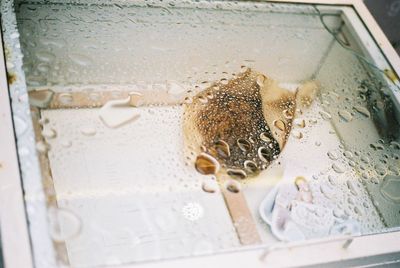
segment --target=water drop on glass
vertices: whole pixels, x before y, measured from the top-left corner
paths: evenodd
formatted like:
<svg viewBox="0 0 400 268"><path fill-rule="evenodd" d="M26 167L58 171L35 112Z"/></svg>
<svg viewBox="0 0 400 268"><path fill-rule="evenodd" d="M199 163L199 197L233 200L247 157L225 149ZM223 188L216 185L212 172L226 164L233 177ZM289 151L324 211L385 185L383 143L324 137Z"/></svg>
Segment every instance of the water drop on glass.
<svg viewBox="0 0 400 268"><path fill-rule="evenodd" d="M345 168L342 164L338 163L334 163L333 165L332 163L332 167L335 172L339 173L343 173L345 172Z"/></svg>
<svg viewBox="0 0 400 268"><path fill-rule="evenodd" d="M320 111L320 116L321 114L322 119L326 120L330 120L332 117L330 114L324 111Z"/></svg>
<svg viewBox="0 0 400 268"><path fill-rule="evenodd" d="M84 126L80 128L80 131L83 135L88 136L94 136L96 133L96 129L94 127L90 126Z"/></svg>
<svg viewBox="0 0 400 268"><path fill-rule="evenodd" d="M81 230L81 221L79 217L71 211L66 209L60 208L52 208L54 207L48 209L48 214L50 233L54 241L58 242L62 242L77 236Z"/></svg>
<svg viewBox="0 0 400 268"><path fill-rule="evenodd" d="M56 137L57 135L56 131L52 128L49 128L47 127L42 130L42 136L48 139L52 139Z"/></svg>
<svg viewBox="0 0 400 268"><path fill-rule="evenodd" d="M352 116L348 111L344 110L340 110L338 113L341 118L346 122L350 122L351 121L353 117Z"/></svg>
<svg viewBox="0 0 400 268"><path fill-rule="evenodd" d="M332 160L337 160L339 157L337 153L333 151L328 151L327 156L328 154L328 157Z"/></svg>
<svg viewBox="0 0 400 268"><path fill-rule="evenodd" d="M356 112L357 110L357 112L365 117L369 118L370 117L370 113L367 108L360 106L355 106L353 107Z"/></svg>
<svg viewBox="0 0 400 268"><path fill-rule="evenodd" d="M240 138L237 140L237 144L240 149L244 152L246 152L250 151L251 147L251 145L246 139Z"/></svg>
<svg viewBox="0 0 400 268"><path fill-rule="evenodd" d="M234 179L241 180L245 179L247 176L247 175L243 170L239 169L227 169L227 173L230 177Z"/></svg>
<svg viewBox="0 0 400 268"><path fill-rule="evenodd" d="M205 153L201 153L201 154L197 156L195 163L195 167L198 172L202 174L207 175L216 174L219 170L220 166L217 160L210 155Z"/></svg>
<svg viewBox="0 0 400 268"><path fill-rule="evenodd" d="M284 122L282 120L278 119L279 120L276 120L273 122L274 126L278 128L280 131L284 131L286 130L286 126Z"/></svg>

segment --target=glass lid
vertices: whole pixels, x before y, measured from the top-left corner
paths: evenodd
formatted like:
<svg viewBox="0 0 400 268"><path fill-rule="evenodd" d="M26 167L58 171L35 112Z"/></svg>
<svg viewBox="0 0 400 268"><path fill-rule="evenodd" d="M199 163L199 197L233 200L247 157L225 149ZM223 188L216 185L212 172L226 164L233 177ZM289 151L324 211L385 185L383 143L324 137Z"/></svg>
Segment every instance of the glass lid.
<svg viewBox="0 0 400 268"><path fill-rule="evenodd" d="M354 10L348 6L215 1L119 1L112 4L106 1L18 1L15 5L16 24L3 20L3 34L9 49L6 55L11 90L28 91L30 112L13 106L16 128L27 125L21 135L30 135L33 146L22 147L22 138L18 138L22 169L29 170L22 160L38 156L41 174L40 187L33 187L27 176L23 177L29 222L34 222L36 201L43 191L50 235L60 263L74 267L89 267L151 261L268 246L281 242L303 241L341 235L355 236L389 231L400 225L400 175L399 86L398 79ZM10 59L23 56L23 70L18 71ZM9 1L2 3L2 15L11 17ZM21 50L12 48L18 43Z"/></svg>

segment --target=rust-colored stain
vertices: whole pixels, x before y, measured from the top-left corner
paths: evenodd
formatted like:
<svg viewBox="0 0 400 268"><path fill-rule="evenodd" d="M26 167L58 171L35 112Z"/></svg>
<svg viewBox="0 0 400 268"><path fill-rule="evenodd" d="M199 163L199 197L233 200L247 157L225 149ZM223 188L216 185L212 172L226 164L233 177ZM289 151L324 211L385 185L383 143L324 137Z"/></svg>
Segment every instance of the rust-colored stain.
<svg viewBox="0 0 400 268"><path fill-rule="evenodd" d="M399 78L395 72L391 69L385 69L384 72L387 77L394 83L395 83L400 80L399 79Z"/></svg>
<svg viewBox="0 0 400 268"><path fill-rule="evenodd" d="M13 84L17 79L17 77L15 73L7 73L7 80L9 85Z"/></svg>

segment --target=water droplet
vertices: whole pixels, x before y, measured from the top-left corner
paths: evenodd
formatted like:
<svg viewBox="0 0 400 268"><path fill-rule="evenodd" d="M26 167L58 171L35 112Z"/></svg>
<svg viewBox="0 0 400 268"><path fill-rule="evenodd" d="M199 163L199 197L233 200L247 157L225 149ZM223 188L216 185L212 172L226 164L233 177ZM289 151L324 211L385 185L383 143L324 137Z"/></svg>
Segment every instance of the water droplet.
<svg viewBox="0 0 400 268"><path fill-rule="evenodd" d="M359 206L355 206L354 208L354 212L359 215L362 216L364 214L364 210L360 207Z"/></svg>
<svg viewBox="0 0 400 268"><path fill-rule="evenodd" d="M199 102L203 103L204 104L208 103L208 98L203 96L199 96L198 98Z"/></svg>
<svg viewBox="0 0 400 268"><path fill-rule="evenodd" d="M387 169L385 165L379 163L375 165L375 170L377 173L378 174L382 176L386 175L387 171Z"/></svg>
<svg viewBox="0 0 400 268"><path fill-rule="evenodd" d="M284 117L287 119L292 119L293 117L293 110L289 109L285 109L283 112Z"/></svg>
<svg viewBox="0 0 400 268"><path fill-rule="evenodd" d="M135 92L129 92L129 100L128 102L129 106L134 107L139 107L143 105L143 95L141 93Z"/></svg>
<svg viewBox="0 0 400 268"><path fill-rule="evenodd" d="M309 119L309 123L314 125L318 123L317 119Z"/></svg>
<svg viewBox="0 0 400 268"><path fill-rule="evenodd" d="M39 63L36 68L38 71L44 74L48 73L50 69L50 66L48 64L44 63Z"/></svg>
<svg viewBox="0 0 400 268"><path fill-rule="evenodd" d="M328 178L329 183L332 185L336 185L336 177L335 177L331 175L329 175Z"/></svg>
<svg viewBox="0 0 400 268"><path fill-rule="evenodd" d="M271 154L270 150L265 147L260 147L258 150L258 155L260 159L264 162L269 162L271 158Z"/></svg>
<svg viewBox="0 0 400 268"><path fill-rule="evenodd" d="M362 176L363 179L368 181L369 179L370 181L370 176L368 172L363 172L361 176Z"/></svg>
<svg viewBox="0 0 400 268"><path fill-rule="evenodd" d="M195 167L198 172L205 175L209 175L218 173L220 166L217 160L208 154L204 153L201 153L201 154L197 156L195 163Z"/></svg>
<svg viewBox="0 0 400 268"><path fill-rule="evenodd" d="M58 96L58 100L63 104L67 104L67 105L72 103L73 101L73 97L71 93L63 93Z"/></svg>
<svg viewBox="0 0 400 268"><path fill-rule="evenodd" d="M321 184L320 187L320 189L322 193L326 198L330 199L334 197L335 193L335 191L327 184Z"/></svg>
<svg viewBox="0 0 400 268"><path fill-rule="evenodd" d="M250 68L245 65L241 65L240 68L240 72L243 73L245 72Z"/></svg>
<svg viewBox="0 0 400 268"><path fill-rule="evenodd" d="M282 120L278 119L279 120L274 120L273 125L274 123L274 126L278 128L280 131L284 131L286 130L286 126L284 122Z"/></svg>
<svg viewBox="0 0 400 268"><path fill-rule="evenodd" d="M360 159L361 159L361 161L367 164L370 163L370 158L368 156L364 155L362 155Z"/></svg>
<svg viewBox="0 0 400 268"><path fill-rule="evenodd" d="M75 237L80 233L82 225L79 217L71 211L61 208L54 208L52 207L48 209L48 215L50 231L51 236L53 240L58 242L62 242Z"/></svg>
<svg viewBox="0 0 400 268"><path fill-rule="evenodd" d="M346 122L350 122L351 121L353 117L352 116L348 111L344 110L340 110L338 113L341 118Z"/></svg>
<svg viewBox="0 0 400 268"><path fill-rule="evenodd" d="M136 108L130 106L132 100L131 96L127 98L120 100L111 100L106 103L102 107L99 111L98 115L101 120L107 127L112 128L117 128L122 126L139 118L140 114Z"/></svg>
<svg viewBox="0 0 400 268"><path fill-rule="evenodd" d="M230 155L230 148L228 144L224 141L222 140L218 140L220 141L215 142L214 147L215 145L215 149L218 155L223 158L228 158Z"/></svg>
<svg viewBox="0 0 400 268"><path fill-rule="evenodd" d="M348 162L349 166L354 167L356 167L356 162L351 160Z"/></svg>
<svg viewBox="0 0 400 268"><path fill-rule="evenodd" d="M72 142L70 140L66 139L62 139L61 141L61 145L65 148L68 148L72 146Z"/></svg>
<svg viewBox="0 0 400 268"><path fill-rule="evenodd" d="M247 173L247 174L252 175L256 175L258 172L259 171L256 163L252 161L248 160L247 159L244 163L244 167Z"/></svg>
<svg viewBox="0 0 400 268"><path fill-rule="evenodd" d="M266 142L271 142L271 140L267 134L268 133L264 132L260 134L260 139Z"/></svg>
<svg viewBox="0 0 400 268"><path fill-rule="evenodd" d="M345 215L344 210L339 208L337 208L333 210L333 215L338 218L343 218Z"/></svg>
<svg viewBox="0 0 400 268"><path fill-rule="evenodd" d="M370 178L371 183L377 184L381 183L380 182L379 178L378 178L374 176Z"/></svg>
<svg viewBox="0 0 400 268"><path fill-rule="evenodd" d="M86 67L92 64L92 59L89 57L85 55L75 53L71 53L68 55L72 62L73 62L78 65Z"/></svg>
<svg viewBox="0 0 400 268"><path fill-rule="evenodd" d="M388 200L396 203L400 203L400 177L398 176L387 175L384 179L382 185L381 183L380 191L383 197L384 197Z"/></svg>
<svg viewBox="0 0 400 268"><path fill-rule="evenodd" d="M321 144L321 142L319 141L315 141L315 145L318 146L322 145Z"/></svg>
<svg viewBox="0 0 400 268"><path fill-rule="evenodd" d="M189 104L193 102L193 101L192 97L188 97L190 96L186 97L185 96L184 102L187 104Z"/></svg>
<svg viewBox="0 0 400 268"><path fill-rule="evenodd" d="M334 163L333 165L332 163L332 167L335 172L340 173L341 173L345 172L345 168L342 164L338 163Z"/></svg>
<svg viewBox="0 0 400 268"><path fill-rule="evenodd" d="M43 126L49 123L49 119L48 118L44 118L42 117L38 122L39 124Z"/></svg>
<svg viewBox="0 0 400 268"><path fill-rule="evenodd" d="M54 94L55 93L51 90L45 89L47 90L38 90L34 91L34 94L30 95L29 101L32 106L35 106L41 108L47 108L51 101L52 101Z"/></svg>
<svg viewBox="0 0 400 268"><path fill-rule="evenodd" d="M328 151L327 156L328 154L328 157L332 160L337 160L339 157L337 153L333 151Z"/></svg>
<svg viewBox="0 0 400 268"><path fill-rule="evenodd" d="M358 195L358 191L356 182L354 180L350 179L347 182L347 186L350 191L353 195Z"/></svg>
<svg viewBox="0 0 400 268"><path fill-rule="evenodd" d="M370 113L367 108L360 106L355 106L353 107L354 109L355 110L362 115L368 118L370 117Z"/></svg>
<svg viewBox="0 0 400 268"><path fill-rule="evenodd" d="M295 138L299 139L303 138L303 136L302 132L295 130L294 131L293 129L292 134Z"/></svg>
<svg viewBox="0 0 400 268"><path fill-rule="evenodd" d="M40 141L36 143L36 148L38 152L42 153L46 153L49 149L49 145L43 141Z"/></svg>
<svg viewBox="0 0 400 268"><path fill-rule="evenodd" d="M256 81L256 82L259 87L263 87L264 86L264 82L266 78L264 75L261 74L257 76Z"/></svg>
<svg viewBox="0 0 400 268"><path fill-rule="evenodd" d="M227 85L229 81L227 80L229 79L223 78L221 80L220 78L220 83L224 85Z"/></svg>
<svg viewBox="0 0 400 268"><path fill-rule="evenodd" d="M394 174L395 175L400 175L400 171L398 167L392 165L390 166L389 166L388 170Z"/></svg>
<svg viewBox="0 0 400 268"><path fill-rule="evenodd" d="M36 53L36 56L39 61L50 63L55 59L55 57L52 53L44 51L40 51Z"/></svg>
<svg viewBox="0 0 400 268"><path fill-rule="evenodd" d="M94 127L90 126L84 126L80 128L80 131L83 135L88 136L94 136L96 133L96 129Z"/></svg>
<svg viewBox="0 0 400 268"><path fill-rule="evenodd" d="M330 114L324 111L321 111L319 112L322 118L322 119L326 120L330 120L332 117Z"/></svg>
<svg viewBox="0 0 400 268"><path fill-rule="evenodd" d="M56 137L57 135L56 131L52 128L44 128L42 131L42 136L48 139L52 139Z"/></svg>
<svg viewBox="0 0 400 268"><path fill-rule="evenodd" d="M400 150L400 143L399 143L395 141L391 141L389 146L394 149L396 150Z"/></svg>
<svg viewBox="0 0 400 268"><path fill-rule="evenodd" d="M211 179L207 179L202 183L202 187L203 191L207 192L208 193L214 193L218 191L219 190L219 186L216 180Z"/></svg>
<svg viewBox="0 0 400 268"><path fill-rule="evenodd" d="M375 149L378 150L383 150L386 148L381 144L375 144Z"/></svg>
<svg viewBox="0 0 400 268"><path fill-rule="evenodd" d="M240 184L236 181L232 180L228 180L225 185L226 189L230 192L235 193L239 193L240 191Z"/></svg>
<svg viewBox="0 0 400 268"><path fill-rule="evenodd" d="M251 144L246 140L242 138L240 138L237 140L237 144L240 149L244 152L246 152L250 151L251 147Z"/></svg>
<svg viewBox="0 0 400 268"><path fill-rule="evenodd" d="M306 124L304 119L298 119L298 118L294 120L294 124L301 128L303 128L307 125Z"/></svg>
<svg viewBox="0 0 400 268"><path fill-rule="evenodd" d="M215 85L211 88L213 88L213 90L219 90L221 88L217 85Z"/></svg>
<svg viewBox="0 0 400 268"><path fill-rule="evenodd" d="M344 154L345 157L349 159L352 159L353 158L353 154L349 151L345 151Z"/></svg>
<svg viewBox="0 0 400 268"><path fill-rule="evenodd" d="M239 169L227 169L227 173L231 178L241 180L245 179L247 176L247 175L243 170Z"/></svg>

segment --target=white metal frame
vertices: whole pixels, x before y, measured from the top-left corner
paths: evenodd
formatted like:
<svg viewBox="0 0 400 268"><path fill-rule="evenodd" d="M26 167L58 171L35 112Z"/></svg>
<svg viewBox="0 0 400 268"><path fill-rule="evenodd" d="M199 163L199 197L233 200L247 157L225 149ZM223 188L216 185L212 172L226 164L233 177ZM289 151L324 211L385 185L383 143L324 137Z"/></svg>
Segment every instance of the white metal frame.
<svg viewBox="0 0 400 268"><path fill-rule="evenodd" d="M380 234L363 236L352 238L347 237L309 241L301 243L278 244L273 247L243 250L221 254L206 256L137 264L134 267L202 267L206 266L219 267L273 267L309 265L348 260L394 253L400 253L400 231ZM6 72L3 52L0 56L0 224L4 261L7 268L14 267L24 267L28 268L34 266L24 203L14 130ZM400 58L364 4L361 0L269 0L268 2L306 3L330 5L344 5L352 7L365 25L373 39L379 46L381 51L391 66L392 70L398 75L400 74ZM124 265L118 267L133 267L133 265ZM1 43L0 49L4 51Z"/></svg>
<svg viewBox="0 0 400 268"><path fill-rule="evenodd" d="M5 267L32 267L32 259L29 235L27 226L21 180L15 140L14 129L11 114L10 99L7 80L6 67L3 54L1 52L0 61L0 227L3 252L3 258ZM3 42L0 42L0 49L3 53Z"/></svg>

